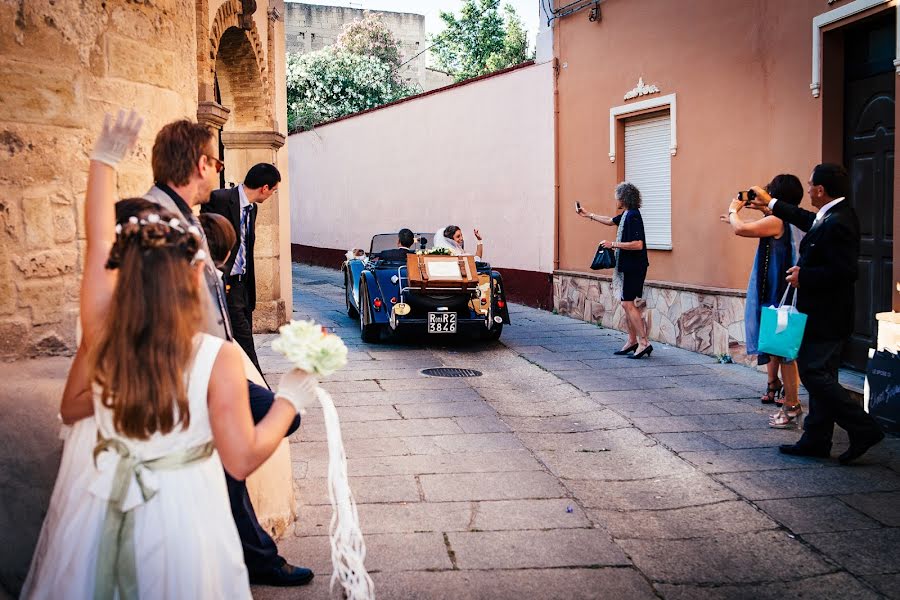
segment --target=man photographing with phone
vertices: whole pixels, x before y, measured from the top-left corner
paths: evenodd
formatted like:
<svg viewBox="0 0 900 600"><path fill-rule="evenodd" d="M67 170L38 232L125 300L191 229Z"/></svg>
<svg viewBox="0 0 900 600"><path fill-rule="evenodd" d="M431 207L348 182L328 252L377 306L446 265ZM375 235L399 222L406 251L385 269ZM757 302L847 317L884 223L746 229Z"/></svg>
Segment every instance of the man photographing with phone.
<svg viewBox="0 0 900 600"><path fill-rule="evenodd" d="M807 324L797 360L801 380L809 393L809 413L804 422L804 433L796 444L779 446L782 453L801 456L830 457L834 423L848 431L851 446L838 457L842 465L861 457L868 449L882 440L884 435L876 421L856 403L839 383L838 374L843 346L853 331L854 309L854 291L860 242L859 222L855 212L846 198L850 191L850 179L843 166L825 163L815 167L809 180L808 193L812 203L819 211L814 213L774 198L761 188L753 187L757 197L750 201L753 207L770 209L775 216L808 233L801 242L799 264L788 269L786 281L797 290L797 309L807 315Z"/></svg>

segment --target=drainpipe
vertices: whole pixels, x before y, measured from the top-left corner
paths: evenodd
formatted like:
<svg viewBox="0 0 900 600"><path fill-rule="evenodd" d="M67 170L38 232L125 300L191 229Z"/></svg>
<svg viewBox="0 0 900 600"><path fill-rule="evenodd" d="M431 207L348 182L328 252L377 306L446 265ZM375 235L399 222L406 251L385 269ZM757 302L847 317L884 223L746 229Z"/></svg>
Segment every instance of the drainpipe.
<svg viewBox="0 0 900 600"><path fill-rule="evenodd" d="M554 252L553 267L554 271L558 270L560 265L560 167L559 128L559 86L558 82L561 68L560 61L560 30L558 26L553 33L554 62L553 101L554 136L554 202L555 206L554 215Z"/></svg>

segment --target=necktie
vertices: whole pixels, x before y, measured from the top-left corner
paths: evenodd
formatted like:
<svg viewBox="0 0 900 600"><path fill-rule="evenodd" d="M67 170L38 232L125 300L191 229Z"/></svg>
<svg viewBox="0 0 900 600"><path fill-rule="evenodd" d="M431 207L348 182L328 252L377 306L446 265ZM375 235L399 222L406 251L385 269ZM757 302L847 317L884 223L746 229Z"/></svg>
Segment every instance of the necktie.
<svg viewBox="0 0 900 600"><path fill-rule="evenodd" d="M246 242L249 219L249 212L252 208L252 204L243 208L241 212L240 225L240 244L231 274L232 275L243 275L246 271Z"/></svg>

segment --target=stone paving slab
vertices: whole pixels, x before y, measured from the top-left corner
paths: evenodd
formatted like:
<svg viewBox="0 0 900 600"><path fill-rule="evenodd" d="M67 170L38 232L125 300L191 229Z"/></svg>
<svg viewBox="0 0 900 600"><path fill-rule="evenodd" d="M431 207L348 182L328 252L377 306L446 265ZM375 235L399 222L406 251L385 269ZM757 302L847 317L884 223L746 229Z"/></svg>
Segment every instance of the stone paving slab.
<svg viewBox="0 0 900 600"><path fill-rule="evenodd" d="M894 574L888 575L875 575L865 576L861 578L886 597L893 600L900 599L900 575Z"/></svg>
<svg viewBox="0 0 900 600"><path fill-rule="evenodd" d="M401 438L408 449L408 454L440 454L492 452L522 449L522 445L518 438L512 433L493 433L467 434Z"/></svg>
<svg viewBox="0 0 900 600"><path fill-rule="evenodd" d="M732 449L690 452L681 452L680 456L695 465L702 471L706 473L720 473L777 469L819 468L832 465L830 460L792 456L775 452L770 448L755 448L753 449Z"/></svg>
<svg viewBox="0 0 900 600"><path fill-rule="evenodd" d="M849 531L881 528L879 523L834 497L826 496L759 501L757 506L777 521L795 533L799 534Z"/></svg>
<svg viewBox="0 0 900 600"><path fill-rule="evenodd" d="M900 527L900 492L889 492L885 493L855 494L838 497L841 501L861 512L889 527Z"/></svg>
<svg viewBox="0 0 900 600"><path fill-rule="evenodd" d="M701 432L685 432L681 433L658 433L651 436L671 450L678 453L688 451L715 450L724 449L728 447L716 439L710 434Z"/></svg>
<svg viewBox="0 0 900 600"><path fill-rule="evenodd" d="M567 529L546 531L452 532L447 534L449 545L455 555L455 561L460 569L509 569L592 566L629 566L630 562L620 548L612 542L607 533L599 529Z"/></svg>
<svg viewBox="0 0 900 600"><path fill-rule="evenodd" d="M431 474L421 475L419 479L426 500L432 502L464 501L469 500L502 500L559 498L567 495L565 490L554 476L541 471L520 472L510 471L508 472L441 474Z"/></svg>
<svg viewBox="0 0 900 600"><path fill-rule="evenodd" d="M803 578L796 581L785 581L776 583L708 586L659 584L655 587L661 595L668 600L799 600L840 598L842 600L874 600L880 596L857 579L845 573L837 573Z"/></svg>
<svg viewBox="0 0 900 600"><path fill-rule="evenodd" d="M586 507L592 507L615 510L655 510L712 504L726 500L733 500L739 498L734 492L707 477L693 473L682 477L665 477L617 482L614 486L607 482L574 480L566 480L565 484Z"/></svg>
<svg viewBox="0 0 900 600"><path fill-rule="evenodd" d="M886 469L876 466L856 466L850 469L833 467L821 469L799 469L720 474L715 478L749 500L762 500L808 496L839 495L868 492L893 491L900 491L900 476ZM822 459L806 459L812 462Z"/></svg>
<svg viewBox="0 0 900 600"><path fill-rule="evenodd" d="M803 538L850 572L860 575L900 574L900 528L880 528L879 529L849 532L806 534Z"/></svg>
<svg viewBox="0 0 900 600"><path fill-rule="evenodd" d="M534 452L554 474L564 479L611 481L645 480L649 478L687 476L694 472L690 465L660 446L642 447L621 450L611 449L607 452L547 451Z"/></svg>
<svg viewBox="0 0 900 600"><path fill-rule="evenodd" d="M617 540L638 569L654 581L666 583L694 583L709 584L752 583L813 576L835 572L835 567L818 554L780 530L755 533L727 534L684 540Z"/></svg>
<svg viewBox="0 0 900 600"><path fill-rule="evenodd" d="M358 503L390 503L419 502L420 494L415 475L401 475L399 476L352 476L348 479L355 499ZM308 477L300 480L298 504L300 508L300 517L302 521L305 506L312 506L330 504L328 493L327 481L326 477Z"/></svg>
<svg viewBox="0 0 900 600"><path fill-rule="evenodd" d="M376 574L373 578L380 597L395 600L521 600L525 598L539 598L543 600L653 600L657 597L645 580L636 570L625 568L572 568L568 569L536 569L505 571L501 570L468 570L387 574Z"/></svg>
<svg viewBox="0 0 900 600"><path fill-rule="evenodd" d="M617 511L588 509L588 515L598 523L608 530L614 539L634 539L655 540L696 538L724 534L740 534L777 529L778 524L761 511L742 501L727 501L719 503L664 510L645 510Z"/></svg>
<svg viewBox="0 0 900 600"><path fill-rule="evenodd" d="M473 473L498 473L506 471L540 471L544 468L524 449L499 451L481 454L465 453L362 458L358 459L348 459L348 470L351 476L422 474Z"/></svg>

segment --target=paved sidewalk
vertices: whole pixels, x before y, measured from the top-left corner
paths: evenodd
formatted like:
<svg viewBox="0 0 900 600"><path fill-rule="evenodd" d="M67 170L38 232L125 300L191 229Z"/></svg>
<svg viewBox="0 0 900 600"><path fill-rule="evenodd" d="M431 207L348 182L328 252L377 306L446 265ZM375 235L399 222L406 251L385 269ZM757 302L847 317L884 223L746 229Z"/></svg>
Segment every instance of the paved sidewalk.
<svg viewBox="0 0 900 600"><path fill-rule="evenodd" d="M350 348L351 365L324 383L339 407L351 478L368 549L367 563L380 598L705 598L900 598L900 440L891 437L853 467L841 467L832 461L781 456L774 447L795 440L798 433L767 428L768 409L758 403L766 376L742 366L717 364L712 358L657 344L649 360L637 361L611 356L622 345L623 334L542 311L517 306L499 344L361 344L356 323L345 315L339 272L295 265L295 317L313 318L340 333ZM296 591L254 588L257 598L325 598L331 569L327 533L331 512L325 487L327 453L320 411L311 411L291 442L301 518L293 534L279 543L289 560L313 567L318 576L312 587ZM482 370L482 378L430 379L418 371L432 366L458 366ZM268 374L288 368L266 347L271 336L259 336L260 358ZM846 437L836 436L835 456L846 447Z"/></svg>

